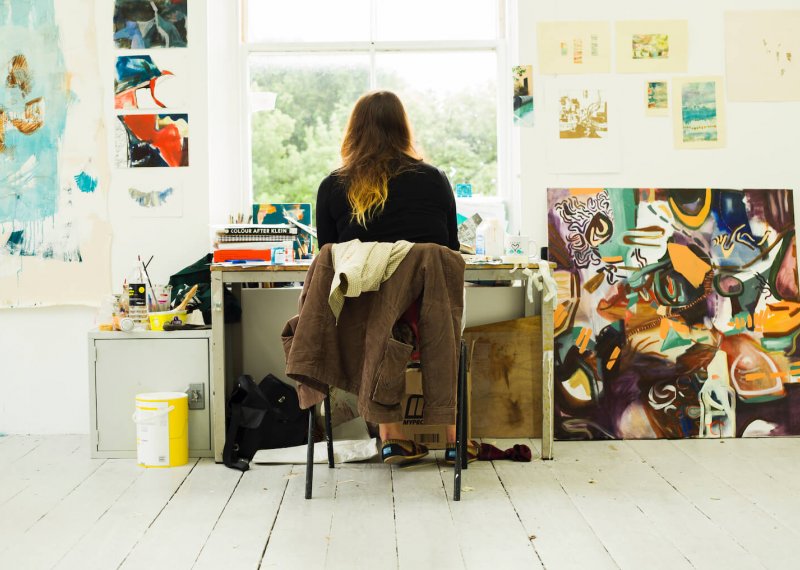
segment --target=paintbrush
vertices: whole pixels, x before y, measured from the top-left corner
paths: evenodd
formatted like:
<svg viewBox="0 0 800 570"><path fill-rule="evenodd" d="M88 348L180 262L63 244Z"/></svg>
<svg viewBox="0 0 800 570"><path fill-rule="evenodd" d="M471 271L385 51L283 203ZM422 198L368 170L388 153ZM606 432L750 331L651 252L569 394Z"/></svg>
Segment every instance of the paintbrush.
<svg viewBox="0 0 800 570"><path fill-rule="evenodd" d="M193 297L197 291L199 285L195 284L188 292L180 304L176 307L175 311L181 311L185 310L188 303Z"/></svg>
<svg viewBox="0 0 800 570"><path fill-rule="evenodd" d="M154 290L147 271L147 264L144 264L141 259L141 255L137 256L137 257L142 266L145 275L151 292L155 295ZM151 260L152 262L152 255L149 262L148 260L148 265Z"/></svg>

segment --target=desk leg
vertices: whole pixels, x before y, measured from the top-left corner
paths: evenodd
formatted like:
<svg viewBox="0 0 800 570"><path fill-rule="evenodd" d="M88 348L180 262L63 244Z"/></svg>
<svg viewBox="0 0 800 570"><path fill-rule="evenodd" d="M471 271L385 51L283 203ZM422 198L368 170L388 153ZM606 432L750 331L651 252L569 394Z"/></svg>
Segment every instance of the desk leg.
<svg viewBox="0 0 800 570"><path fill-rule="evenodd" d="M217 463L221 463L225 439L226 372L224 308L223 294L224 286L222 278L222 272L211 272L212 347L211 389L213 401L212 409L213 443L214 456Z"/></svg>
<svg viewBox="0 0 800 570"><path fill-rule="evenodd" d="M553 420L554 396L554 376L553 363L554 341L554 305L553 300L545 301L542 297L542 332L543 366L542 398L543 408L542 443L542 459L553 460L553 441L554 437Z"/></svg>

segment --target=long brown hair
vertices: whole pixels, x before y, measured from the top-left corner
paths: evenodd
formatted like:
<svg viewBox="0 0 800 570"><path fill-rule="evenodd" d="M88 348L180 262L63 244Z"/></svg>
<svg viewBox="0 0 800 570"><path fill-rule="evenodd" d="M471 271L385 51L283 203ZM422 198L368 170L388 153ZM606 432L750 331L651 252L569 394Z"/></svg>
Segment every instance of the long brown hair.
<svg viewBox="0 0 800 570"><path fill-rule="evenodd" d="M394 93L387 91L378 91L365 94L357 101L350 116L341 148L342 165L337 172L347 185L347 195L353 218L364 227L369 217L382 209L388 197L388 182L394 176L410 168L422 159L413 145L411 128L404 108L400 100Z"/></svg>

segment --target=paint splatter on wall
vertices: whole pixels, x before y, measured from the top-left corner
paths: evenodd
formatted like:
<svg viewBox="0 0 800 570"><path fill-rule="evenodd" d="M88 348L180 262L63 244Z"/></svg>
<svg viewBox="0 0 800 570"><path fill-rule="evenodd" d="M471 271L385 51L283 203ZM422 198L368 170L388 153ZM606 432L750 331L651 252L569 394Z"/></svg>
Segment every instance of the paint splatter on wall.
<svg viewBox="0 0 800 570"><path fill-rule="evenodd" d="M800 305L792 192L786 190L648 189L549 189L549 258L558 264L559 303L556 310L556 432L560 439L728 437L800 434Z"/></svg>

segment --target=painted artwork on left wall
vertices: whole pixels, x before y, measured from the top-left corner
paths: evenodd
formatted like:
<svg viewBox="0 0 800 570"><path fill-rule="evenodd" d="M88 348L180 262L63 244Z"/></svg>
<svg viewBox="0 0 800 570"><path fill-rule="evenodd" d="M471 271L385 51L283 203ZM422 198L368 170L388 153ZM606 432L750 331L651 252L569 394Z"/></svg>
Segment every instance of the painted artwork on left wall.
<svg viewBox="0 0 800 570"><path fill-rule="evenodd" d="M183 167L189 165L189 131L188 114L130 114L117 117L115 140L116 153L115 164L117 168L170 167Z"/></svg>
<svg viewBox="0 0 800 570"><path fill-rule="evenodd" d="M154 54L118 56L116 60L114 88L115 94L115 110L156 110L160 109L183 110L187 107L188 99L186 92L188 70L183 53L166 51Z"/></svg>
<svg viewBox="0 0 800 570"><path fill-rule="evenodd" d="M187 47L187 0L115 0L114 21L114 40L116 48L125 49L172 48Z"/></svg>
<svg viewBox="0 0 800 570"><path fill-rule="evenodd" d="M105 138L102 122L102 91L97 80L97 60L94 49L94 36L86 30L85 22L94 16L89 2L69 11L56 11L53 0L0 2L0 188L0 307L36 306L63 303L93 304L108 287L110 232L106 219L106 192L108 173L101 158Z"/></svg>
<svg viewBox="0 0 800 570"><path fill-rule="evenodd" d="M513 91L513 121L515 126L524 126L529 127L534 125L534 105L533 82L533 74L531 65L515 66L512 69Z"/></svg>
<svg viewBox="0 0 800 570"><path fill-rule="evenodd" d="M555 314L556 436L560 439L621 439L746 437L800 435L800 306L793 198L791 190L616 188L576 189L549 189L549 258L557 264L558 302Z"/></svg>

